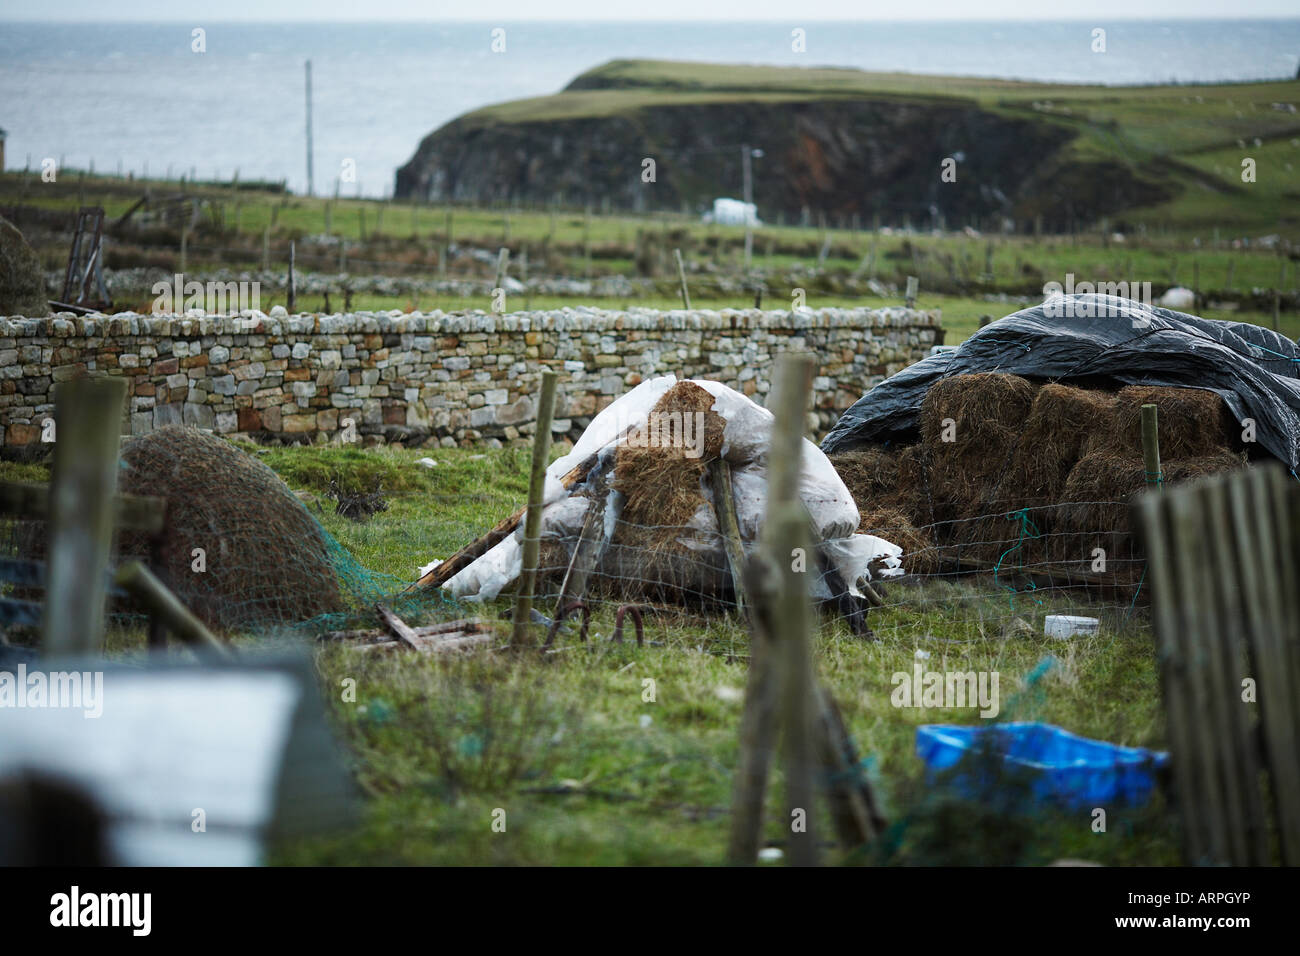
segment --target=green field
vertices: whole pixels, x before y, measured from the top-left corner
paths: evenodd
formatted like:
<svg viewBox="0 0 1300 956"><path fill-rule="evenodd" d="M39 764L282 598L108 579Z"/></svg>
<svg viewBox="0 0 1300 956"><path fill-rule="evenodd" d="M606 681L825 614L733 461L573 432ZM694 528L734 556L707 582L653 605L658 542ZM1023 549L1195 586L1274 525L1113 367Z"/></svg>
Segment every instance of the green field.
<svg viewBox="0 0 1300 956"><path fill-rule="evenodd" d="M562 636L557 654L488 654L456 659L368 654L334 644L315 651L321 690L363 803L359 825L350 831L279 846L272 861L284 864L463 864L467 865L718 864L724 859L749 639L735 616L672 615L648 620L646 647L610 644L611 608L596 613L588 646ZM1161 797L1140 811L1109 807L1106 832L1093 832L1092 813L955 801L925 784L913 747L917 724L979 722L974 710L900 709L891 705L891 674L911 671L917 650L929 652L931 668L998 671L1001 682L1001 719L1042 719L1085 735L1129 745L1163 746L1164 730L1151 632L1140 609L1130 618L1102 610L1111 625L1094 637L1063 643L1042 636L1042 617L1066 600L1065 594L1013 595L986 582L974 588L939 585L886 591L887 608L872 615L877 641L859 639L827 615L814 638L817 673L836 698L886 806L891 828L873 852L849 857L828 849L832 862L907 864L1036 864L1067 856L1114 864L1173 864L1179 860L1177 829ZM437 467L426 471L413 461L430 452L398 449L272 448L245 447L283 476L327 529L366 567L408 580L432 557L445 557L519 505L526 494L527 451L436 450ZM333 475L367 488L378 478L391 493L389 509L360 524L337 516L322 495ZM766 837L775 848L783 844L780 772L769 798ZM111 653L136 653L144 643L140 632L118 630L109 635ZM0 478L41 479L42 466L3 464ZM342 700L344 679L356 680L356 702ZM495 619L505 604L465 608ZM493 812L506 810L506 832L493 832ZM245 649L277 639L246 637L238 642ZM642 699L646 679L655 681L655 701ZM1016 617L1030 624L1028 632L1006 629Z"/></svg>

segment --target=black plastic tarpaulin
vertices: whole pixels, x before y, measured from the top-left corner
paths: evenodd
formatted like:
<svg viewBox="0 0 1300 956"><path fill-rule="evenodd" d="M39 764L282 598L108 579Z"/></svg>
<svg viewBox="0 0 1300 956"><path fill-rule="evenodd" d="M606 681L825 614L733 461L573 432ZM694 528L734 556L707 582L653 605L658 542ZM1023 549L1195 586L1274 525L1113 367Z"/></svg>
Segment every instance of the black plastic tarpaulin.
<svg viewBox="0 0 1300 956"><path fill-rule="evenodd" d="M1074 384L1171 386L1207 389L1220 395L1239 422L1254 419L1257 443L1294 471L1300 467L1300 347L1276 332L1249 324L1205 319L1112 296L1086 294L1054 297L986 326L954 350L926 358L877 385L843 414L820 447L829 455L873 443L911 443L917 440L920 404L928 388L942 377L980 372L999 372Z"/></svg>

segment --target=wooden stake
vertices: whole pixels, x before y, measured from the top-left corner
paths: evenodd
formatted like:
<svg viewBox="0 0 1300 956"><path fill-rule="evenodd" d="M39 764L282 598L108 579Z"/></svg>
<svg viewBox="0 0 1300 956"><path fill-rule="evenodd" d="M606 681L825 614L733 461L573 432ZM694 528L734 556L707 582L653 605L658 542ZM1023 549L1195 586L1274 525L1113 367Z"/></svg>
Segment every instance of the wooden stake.
<svg viewBox="0 0 1300 956"><path fill-rule="evenodd" d="M689 294L684 266L683 258L679 248L674 248L674 254L679 276L680 292L683 303L683 307L686 311L691 309Z"/></svg>
<svg viewBox="0 0 1300 956"><path fill-rule="evenodd" d="M528 507L526 512L521 568L514 609L512 647L524 647L532 644L529 627L540 547L541 518L544 507L545 480L553 417L557 375L552 369L543 370L537 412Z"/></svg>
<svg viewBox="0 0 1300 956"><path fill-rule="evenodd" d="M1158 431L1158 406L1154 404L1144 404L1141 409L1142 446L1147 485L1155 487L1162 483L1163 477L1161 470Z"/></svg>
<svg viewBox="0 0 1300 956"><path fill-rule="evenodd" d="M55 413L55 446L50 493L49 551L42 651L46 657L95 653L99 650L103 632L103 606L112 535L122 413L127 383L122 377L72 379L58 386Z"/></svg>

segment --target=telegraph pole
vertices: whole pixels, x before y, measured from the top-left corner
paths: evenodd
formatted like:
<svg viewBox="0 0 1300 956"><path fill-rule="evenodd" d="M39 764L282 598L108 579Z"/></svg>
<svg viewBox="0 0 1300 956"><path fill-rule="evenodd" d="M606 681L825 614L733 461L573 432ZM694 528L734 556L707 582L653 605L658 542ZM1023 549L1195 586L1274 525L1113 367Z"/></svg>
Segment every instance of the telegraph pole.
<svg viewBox="0 0 1300 956"><path fill-rule="evenodd" d="M311 72L311 62L308 58L305 64L306 96L306 156L307 178L307 194L310 198L313 194L313 160L312 137L312 95Z"/></svg>

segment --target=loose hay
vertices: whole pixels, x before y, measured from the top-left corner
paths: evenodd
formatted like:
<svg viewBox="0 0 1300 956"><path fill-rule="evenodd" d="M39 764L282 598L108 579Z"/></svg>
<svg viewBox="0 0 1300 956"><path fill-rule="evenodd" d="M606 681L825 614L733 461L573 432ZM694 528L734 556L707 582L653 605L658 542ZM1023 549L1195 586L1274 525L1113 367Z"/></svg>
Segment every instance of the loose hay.
<svg viewBox="0 0 1300 956"><path fill-rule="evenodd" d="M207 625L223 631L291 624L342 609L342 601L324 533L288 487L270 469L233 445L191 427L167 426L124 443L119 483L121 493L167 498L167 523L160 547L165 584ZM123 535L119 546L128 553L144 553L147 546L137 535ZM193 571L194 549L203 549L205 570Z"/></svg>

